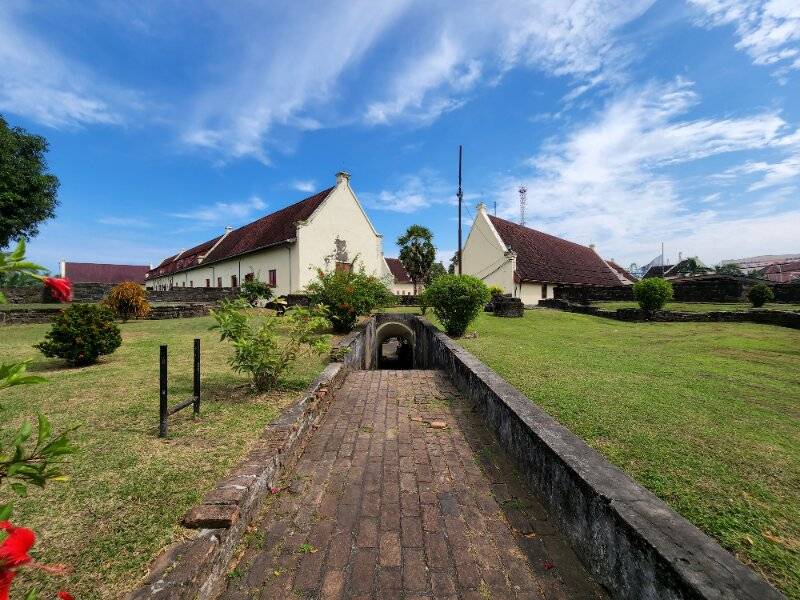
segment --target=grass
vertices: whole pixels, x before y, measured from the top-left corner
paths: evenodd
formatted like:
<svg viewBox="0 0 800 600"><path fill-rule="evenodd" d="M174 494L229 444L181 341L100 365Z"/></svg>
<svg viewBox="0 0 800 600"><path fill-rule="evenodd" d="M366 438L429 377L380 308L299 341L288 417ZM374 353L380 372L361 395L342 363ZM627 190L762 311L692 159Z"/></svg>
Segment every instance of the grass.
<svg viewBox="0 0 800 600"><path fill-rule="evenodd" d="M527 310L523 319L503 319L482 313L471 328L478 336L459 341L526 395L605 456L793 598L800 598L800 330L741 323L626 323L552 310Z"/></svg>
<svg viewBox="0 0 800 600"><path fill-rule="evenodd" d="M724 311L746 311L752 309L751 304L742 302L736 303L712 303L690 302L670 302L665 306L664 310L680 312L701 312ZM592 304L598 307L609 310L614 310L622 308L639 308L638 304L634 301L599 301ZM766 303L763 308L765 309L787 311L800 311L800 304L792 303Z"/></svg>
<svg viewBox="0 0 800 600"><path fill-rule="evenodd" d="M80 451L70 458L66 469L71 478L67 483L53 482L43 490L31 488L28 499L13 499L8 485L0 488L0 503L14 500L14 522L33 528L39 536L36 559L45 563L67 563L74 571L63 579L36 575L29 570L19 577L19 590L33 583L43 586L41 597L54 597L57 588L69 589L77 598L120 598L139 581L158 550L181 536L180 517L242 457L263 429L323 368L323 358L300 360L286 378L285 390L254 396L246 388L246 376L234 374L226 363L231 351L229 344L219 342L217 333L208 330L213 320L204 318L130 322L122 325L123 346L98 364L83 368L68 368L59 360L45 358L31 346L42 339L50 325L17 325L0 328L0 362L30 358L34 360L30 370L49 379L47 383L11 388L0 392L0 416L4 438L25 419L32 420L39 411L49 416L56 431L80 424L73 438ZM202 351L202 409L200 418L193 419L190 408L170 418L168 440L156 438L158 413L158 350L160 343L169 343L169 383L170 405L189 396L192 388L192 339L200 336Z"/></svg>

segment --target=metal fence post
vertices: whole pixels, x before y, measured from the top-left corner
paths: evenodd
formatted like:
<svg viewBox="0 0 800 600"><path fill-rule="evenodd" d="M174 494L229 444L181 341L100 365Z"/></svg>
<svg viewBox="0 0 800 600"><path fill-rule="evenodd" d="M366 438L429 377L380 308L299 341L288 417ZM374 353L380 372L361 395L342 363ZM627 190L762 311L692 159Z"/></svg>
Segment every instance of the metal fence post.
<svg viewBox="0 0 800 600"><path fill-rule="evenodd" d="M194 338L194 367L193 390L194 401L193 406L193 414L198 417L200 410L200 338Z"/></svg>
<svg viewBox="0 0 800 600"><path fill-rule="evenodd" d="M168 402L167 381L167 345L160 345L160 378L159 382L160 388L159 429L159 437L166 437L167 433Z"/></svg>

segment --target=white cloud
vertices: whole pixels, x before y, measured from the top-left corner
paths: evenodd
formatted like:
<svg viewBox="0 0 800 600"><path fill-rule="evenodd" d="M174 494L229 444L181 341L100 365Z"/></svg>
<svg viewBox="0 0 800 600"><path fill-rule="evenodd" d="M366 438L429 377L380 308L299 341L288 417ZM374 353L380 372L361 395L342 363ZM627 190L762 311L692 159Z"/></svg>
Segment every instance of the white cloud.
<svg viewBox="0 0 800 600"><path fill-rule="evenodd" d="M689 82L679 79L667 84L651 84L625 93L609 101L597 118L567 134L565 138L548 144L529 162L534 172L523 179L528 188L528 215L531 226L586 244L596 242L601 253L627 260L653 256L661 241L688 244L678 249L690 254L702 254L707 262L725 257L709 243L700 244L704 231L715 232L738 223L743 216L729 208L723 213L717 207L718 196L704 192L693 201L682 188L687 183L669 175L665 167L731 152L782 147L785 143L787 125L778 114L767 112L739 118L682 120L686 112L699 101ZM502 179L497 197L501 215L516 219L518 212L517 179ZM732 238L741 237L734 228L727 233ZM778 238L769 241L777 244Z"/></svg>
<svg viewBox="0 0 800 600"><path fill-rule="evenodd" d="M749 161L739 166L727 170L719 175L720 179L738 180L740 175L761 175L758 179L749 185L748 191L756 191L773 187L785 185L800 177L800 154L796 154L781 161L772 163L763 161Z"/></svg>
<svg viewBox="0 0 800 600"><path fill-rule="evenodd" d="M54 128L72 127L89 124L119 124L123 122L121 108L138 107L139 101L134 93L101 82L84 66L68 59L49 44L24 28L14 7L6 3L0 11L0 110L20 115Z"/></svg>
<svg viewBox="0 0 800 600"><path fill-rule="evenodd" d="M429 170L423 170L418 173L404 176L400 178L395 189L385 189L378 192L370 192L362 193L361 197L368 207L376 209L404 213L412 213L435 204L453 203L454 190L433 172Z"/></svg>
<svg viewBox="0 0 800 600"><path fill-rule="evenodd" d="M149 227L150 223L144 219L133 217L120 217L109 216L105 217L97 218L97 222L104 225L124 227Z"/></svg>
<svg viewBox="0 0 800 600"><path fill-rule="evenodd" d="M316 184L314 180L295 180L291 182L290 187L301 192L306 193L310 193L316 190Z"/></svg>
<svg viewBox="0 0 800 600"><path fill-rule="evenodd" d="M705 17L700 23L709 26L734 25L739 38L736 47L747 52L752 58L755 64L779 66L778 73L782 73L790 69L800 69L800 4L795 0L690 0L690 2L705 11Z"/></svg>
<svg viewBox="0 0 800 600"><path fill-rule="evenodd" d="M199 221L207 225L218 223L224 223L229 224L250 217L254 212L262 211L267 207L266 203L257 196L253 196L246 201L229 203L221 202L188 211L173 213L172 216L190 220Z"/></svg>

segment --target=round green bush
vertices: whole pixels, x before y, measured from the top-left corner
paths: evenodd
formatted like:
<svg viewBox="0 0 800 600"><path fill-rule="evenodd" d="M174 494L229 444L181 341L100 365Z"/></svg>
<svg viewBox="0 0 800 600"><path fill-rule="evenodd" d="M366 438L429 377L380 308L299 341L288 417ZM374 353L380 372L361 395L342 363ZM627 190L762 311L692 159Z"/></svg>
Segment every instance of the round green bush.
<svg viewBox="0 0 800 600"><path fill-rule="evenodd" d="M82 366L95 363L100 355L111 354L122 344L120 328L114 323L115 315L111 310L101 305L89 304L73 304L66 309L54 320L51 330L47 333L43 342L35 345L45 356L63 358L71 365Z"/></svg>
<svg viewBox="0 0 800 600"><path fill-rule="evenodd" d="M480 279L467 275L445 275L436 279L426 290L427 302L432 307L435 314L444 327L447 334L453 337L459 337L465 333L468 326L477 316L490 299L491 295L488 288Z"/></svg>
<svg viewBox="0 0 800 600"><path fill-rule="evenodd" d="M660 310L673 296L673 289L671 283L661 278L647 278L635 283L633 287L633 294L642 309L649 312Z"/></svg>
<svg viewBox="0 0 800 600"><path fill-rule="evenodd" d="M761 283L752 287L748 293L748 298L752 305L757 308L762 307L765 303L774 300L774 295L770 286Z"/></svg>
<svg viewBox="0 0 800 600"><path fill-rule="evenodd" d="M384 283L376 277L366 274L362 265L358 270L336 270L327 272L318 268L317 279L308 285L306 289L311 305L320 304L328 309L330 320L336 332L348 332L352 330L360 316L369 314L375 309L390 305L395 297Z"/></svg>
<svg viewBox="0 0 800 600"><path fill-rule="evenodd" d="M488 288L491 296L492 298L496 296L503 296L504 292L502 288L498 286L494 285Z"/></svg>

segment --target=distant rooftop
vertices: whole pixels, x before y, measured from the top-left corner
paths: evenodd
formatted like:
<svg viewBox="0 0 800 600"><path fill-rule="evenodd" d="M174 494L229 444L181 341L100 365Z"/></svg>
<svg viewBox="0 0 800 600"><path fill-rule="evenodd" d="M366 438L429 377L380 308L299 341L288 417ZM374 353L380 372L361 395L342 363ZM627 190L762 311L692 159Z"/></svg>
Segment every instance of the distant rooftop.
<svg viewBox="0 0 800 600"><path fill-rule="evenodd" d="M126 281L132 281L138 283L144 283L146 274L150 268L149 265L128 265L97 263L64 262L61 267L61 275L68 278L74 283L110 283L114 284Z"/></svg>

